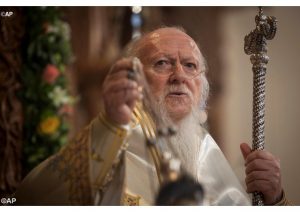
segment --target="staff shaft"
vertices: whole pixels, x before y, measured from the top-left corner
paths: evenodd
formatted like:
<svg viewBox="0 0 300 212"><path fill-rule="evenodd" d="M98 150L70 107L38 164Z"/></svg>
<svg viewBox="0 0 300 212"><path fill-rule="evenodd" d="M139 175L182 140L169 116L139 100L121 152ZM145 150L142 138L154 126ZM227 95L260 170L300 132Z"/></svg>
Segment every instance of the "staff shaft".
<svg viewBox="0 0 300 212"><path fill-rule="evenodd" d="M265 85L267 65L269 58L266 53L267 53L267 44L266 40L270 40L274 38L277 28L277 20L273 17L264 15L261 7L259 7L259 14L255 16L256 28L249 33L245 38L244 50L246 54L251 55L250 59L252 64L253 78L253 105L252 128L252 145L253 151L258 150L264 150L265 137L264 133L265 123ZM254 192L252 201L253 205L264 205L263 199L263 195L258 192Z"/></svg>

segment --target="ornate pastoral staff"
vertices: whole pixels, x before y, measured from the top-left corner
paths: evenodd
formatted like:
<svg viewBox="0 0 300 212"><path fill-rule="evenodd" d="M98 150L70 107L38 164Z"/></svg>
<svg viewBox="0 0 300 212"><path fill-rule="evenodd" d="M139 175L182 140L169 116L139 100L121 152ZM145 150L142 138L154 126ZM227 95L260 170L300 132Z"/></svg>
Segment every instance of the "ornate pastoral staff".
<svg viewBox="0 0 300 212"><path fill-rule="evenodd" d="M277 22L276 18L272 16L268 16L264 15L261 7L259 7L259 14L255 16L256 28L249 33L249 34L245 36L244 50L247 55L251 55L250 59L252 64L253 78L253 108L252 129L253 127L252 137L253 145L252 143L253 150L264 150L264 130L265 122L264 118L265 112L265 84L266 68L269 58L266 54L267 52L267 45L266 40L270 40L274 38L277 28ZM258 192L254 192L252 201L253 205L264 205L263 199L263 195Z"/></svg>

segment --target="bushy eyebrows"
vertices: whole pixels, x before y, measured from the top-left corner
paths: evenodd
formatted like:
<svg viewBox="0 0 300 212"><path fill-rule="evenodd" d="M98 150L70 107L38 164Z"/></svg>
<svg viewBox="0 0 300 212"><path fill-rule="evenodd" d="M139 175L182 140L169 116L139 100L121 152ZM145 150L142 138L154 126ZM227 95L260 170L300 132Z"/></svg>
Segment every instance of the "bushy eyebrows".
<svg viewBox="0 0 300 212"><path fill-rule="evenodd" d="M172 54L161 52L156 52L152 54L149 54L149 59L152 60L158 59L164 57L171 60L176 60L177 58L177 54ZM191 56L181 56L181 61L194 61L198 63L199 63L198 58L193 55L189 55Z"/></svg>

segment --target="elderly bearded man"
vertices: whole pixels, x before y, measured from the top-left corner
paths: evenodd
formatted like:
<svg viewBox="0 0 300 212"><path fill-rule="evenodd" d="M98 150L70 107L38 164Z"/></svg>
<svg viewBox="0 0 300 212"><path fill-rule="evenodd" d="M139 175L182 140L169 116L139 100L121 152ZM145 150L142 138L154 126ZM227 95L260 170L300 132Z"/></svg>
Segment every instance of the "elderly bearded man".
<svg viewBox="0 0 300 212"><path fill-rule="evenodd" d="M103 86L103 92L104 110L81 133L78 138L71 142L57 154L44 161L27 176L16 193L18 204L59 205L92 205L145 205L152 204L159 185L152 159L147 156L145 139L158 122L154 116L152 122L148 112L139 108L139 102L143 98L142 85L128 77L128 72L133 69L133 60L128 58L117 61L105 79ZM167 27L158 29L145 35L134 44L130 51L131 55L140 59L139 68L144 71L154 101L151 106L160 119L176 125L178 131L171 141L188 173L204 186L206 198L211 205L250 205L250 200L248 195L240 184L222 153L212 138L199 124L205 105L208 94L208 83L205 76L205 64L204 59L194 40L181 30ZM241 150L245 159L247 192L260 191L264 196L265 204L271 205L287 203L282 189L279 162L272 154L266 151L252 151L247 144L241 144Z"/></svg>

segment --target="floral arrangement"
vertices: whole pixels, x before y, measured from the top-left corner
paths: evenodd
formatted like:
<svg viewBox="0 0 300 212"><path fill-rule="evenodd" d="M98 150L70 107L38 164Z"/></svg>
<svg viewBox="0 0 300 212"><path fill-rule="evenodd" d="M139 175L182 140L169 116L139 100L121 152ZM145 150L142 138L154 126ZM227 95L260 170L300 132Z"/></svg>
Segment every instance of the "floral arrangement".
<svg viewBox="0 0 300 212"><path fill-rule="evenodd" d="M62 20L62 14L58 7L29 7L24 9L26 16L26 33L24 41L22 56L23 60L22 81L23 88L21 94L20 92L24 110L24 131L23 156L23 173L24 175L42 161L59 150L66 142L69 128L67 118L72 112L72 106L75 100L69 93L67 89L67 80L65 74L65 67L71 60L70 30L68 24Z"/></svg>

